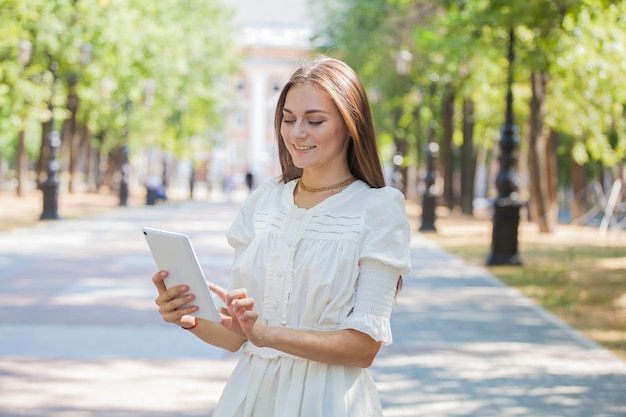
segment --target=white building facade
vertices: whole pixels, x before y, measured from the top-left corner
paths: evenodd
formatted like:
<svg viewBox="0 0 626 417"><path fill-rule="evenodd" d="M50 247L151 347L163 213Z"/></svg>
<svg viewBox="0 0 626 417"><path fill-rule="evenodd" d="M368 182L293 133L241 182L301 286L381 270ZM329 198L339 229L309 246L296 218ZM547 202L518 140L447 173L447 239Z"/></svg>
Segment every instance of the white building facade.
<svg viewBox="0 0 626 417"><path fill-rule="evenodd" d="M294 70L311 56L312 19L308 11L306 0L292 1L276 0L268 1L238 0L228 4L236 9L236 20L240 27L239 45L242 49L243 62L235 86L234 98L226 110L226 121L222 142L214 150L209 174L213 183L221 180L222 186L235 188L244 186L246 173L251 171L256 186L269 177L280 175L274 127L275 107L279 93Z"/></svg>

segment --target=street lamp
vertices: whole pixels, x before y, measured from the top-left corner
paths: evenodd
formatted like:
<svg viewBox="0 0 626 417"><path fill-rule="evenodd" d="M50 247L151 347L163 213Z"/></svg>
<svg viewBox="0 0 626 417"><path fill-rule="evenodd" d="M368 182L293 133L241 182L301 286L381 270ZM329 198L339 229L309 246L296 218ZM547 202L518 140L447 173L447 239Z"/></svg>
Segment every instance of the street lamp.
<svg viewBox="0 0 626 417"><path fill-rule="evenodd" d="M498 196L494 203L494 208L491 251L486 263L490 265L521 265L522 262L518 252L518 229L520 218L520 209L522 204L518 197L519 181L515 167L518 160L517 149L519 144L518 127L514 125L512 84L513 80L514 45L515 37L514 31L512 28L509 33L508 60L509 67L508 72L505 122L501 129L501 138L499 143L500 153L499 157L500 169L496 178L496 185Z"/></svg>
<svg viewBox="0 0 626 417"><path fill-rule="evenodd" d="M51 97L49 103L50 117L48 135L48 142L49 150L47 166L47 179L41 186L43 194L43 209L40 220L55 220L60 218L58 212L58 201L59 185L55 175L59 169L59 165L56 159L57 150L61 144L60 134L55 130L54 115L54 99L56 92L56 81L58 66L58 62L52 62L49 69L52 74L52 82Z"/></svg>
<svg viewBox="0 0 626 417"><path fill-rule="evenodd" d="M121 161L121 173L119 191L119 206L126 206L128 201L129 193L128 182L129 184L130 167L128 151L128 139L129 131L130 113L132 109L132 102L128 97L125 102L125 113L126 119L123 134L123 139L124 143L120 151Z"/></svg>
<svg viewBox="0 0 626 417"><path fill-rule="evenodd" d="M427 231L436 232L435 224L436 216L435 212L438 192L436 186L436 180L437 176L436 167L436 161L439 151L439 145L431 139L426 148L427 170L425 178L425 187L422 200L422 222L419 231Z"/></svg>
<svg viewBox="0 0 626 417"><path fill-rule="evenodd" d="M430 89L430 97L431 119L429 123L428 143L426 149L427 171L425 177L425 187L422 198L422 222L419 231L428 232L436 232L435 219L436 221L436 209L438 192L436 184L437 175L436 162L439 151L439 146L435 139L435 131L437 124L434 118L434 98L440 76L436 73L432 73L430 77L431 82Z"/></svg>

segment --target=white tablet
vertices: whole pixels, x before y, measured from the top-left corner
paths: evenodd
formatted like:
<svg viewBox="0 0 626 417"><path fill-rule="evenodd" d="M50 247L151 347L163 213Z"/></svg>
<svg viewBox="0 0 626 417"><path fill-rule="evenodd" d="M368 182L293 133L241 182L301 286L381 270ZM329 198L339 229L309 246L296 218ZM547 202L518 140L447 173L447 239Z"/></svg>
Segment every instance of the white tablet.
<svg viewBox="0 0 626 417"><path fill-rule="evenodd" d="M221 323L221 317L215 304L196 255L188 235L144 227L143 232L158 269L168 271L168 275L164 281L167 288L177 285L186 284L189 288L189 292L195 294L195 300L187 305L196 305L199 309L191 315L199 318Z"/></svg>

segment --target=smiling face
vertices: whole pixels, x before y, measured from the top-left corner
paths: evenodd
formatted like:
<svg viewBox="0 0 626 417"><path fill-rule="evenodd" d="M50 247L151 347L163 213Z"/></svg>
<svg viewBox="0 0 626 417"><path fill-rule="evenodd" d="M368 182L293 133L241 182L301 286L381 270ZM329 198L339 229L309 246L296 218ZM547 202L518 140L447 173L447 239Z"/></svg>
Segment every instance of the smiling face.
<svg viewBox="0 0 626 417"><path fill-rule="evenodd" d="M311 172L318 179L328 178L341 180L346 178L350 173L347 160L347 153L349 141L348 132L346 125L333 101L314 86L306 83L292 86L286 95L280 132L285 146L291 156L294 165L304 170L306 176Z"/></svg>
<svg viewBox="0 0 626 417"><path fill-rule="evenodd" d="M311 187L319 185L307 180L322 179L343 180L351 175L377 189L386 185L379 154L374 125L365 90L357 74L345 62L325 56L319 56L296 69L283 88L278 98L274 120L274 129L277 141L278 157L282 174L281 182L285 183L304 176L305 183ZM306 133L312 137L302 138L291 134L290 122L297 124L302 117L311 117L315 112L306 114L307 110L325 110L327 121L316 128L312 125ZM323 162L328 155L325 150L336 134L338 140L333 144L338 147L336 165ZM300 154L296 154L296 149L293 145L315 146L310 153L304 154L304 148L300 148ZM337 130L342 131L341 135L329 128L328 121ZM328 173L324 168L339 168ZM282 120L288 115L285 125ZM304 99L304 95L312 97Z"/></svg>

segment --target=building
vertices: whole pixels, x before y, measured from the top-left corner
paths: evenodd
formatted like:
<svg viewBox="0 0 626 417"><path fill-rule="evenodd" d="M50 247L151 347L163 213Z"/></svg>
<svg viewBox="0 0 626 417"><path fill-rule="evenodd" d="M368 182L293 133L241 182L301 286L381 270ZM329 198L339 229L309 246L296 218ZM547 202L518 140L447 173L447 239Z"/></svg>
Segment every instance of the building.
<svg viewBox="0 0 626 417"><path fill-rule="evenodd" d="M313 19L306 0L270 0L266 1L246 0L237 0L227 3L236 10L235 20L240 29L238 42L243 51L243 63L234 87L234 98L226 110L226 122L221 143L214 149L209 176L213 185L241 186L245 184L245 176L248 171L252 173L257 185L268 177L280 175L273 123L275 107L279 92L294 70L305 60L310 58L312 49L311 43Z"/></svg>

